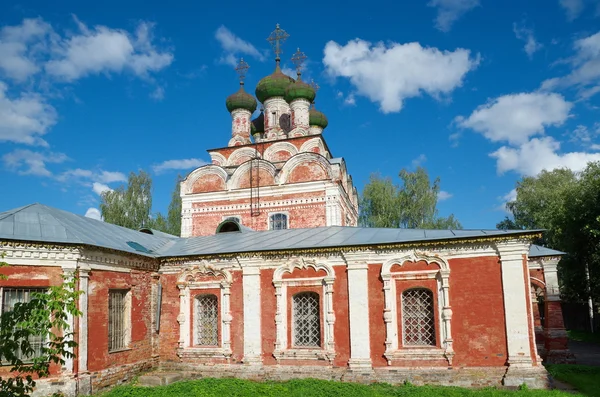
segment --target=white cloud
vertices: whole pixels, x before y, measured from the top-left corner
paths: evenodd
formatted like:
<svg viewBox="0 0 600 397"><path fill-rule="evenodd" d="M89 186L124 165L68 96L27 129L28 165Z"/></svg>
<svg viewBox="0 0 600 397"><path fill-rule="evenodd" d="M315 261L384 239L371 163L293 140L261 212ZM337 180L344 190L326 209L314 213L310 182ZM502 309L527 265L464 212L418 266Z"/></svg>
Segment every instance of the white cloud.
<svg viewBox="0 0 600 397"><path fill-rule="evenodd" d="M40 137L47 133L50 128L56 123L57 117L55 109L50 105L38 94L23 92L17 97L12 98L8 96L8 86L0 80L0 142L5 141L31 145L36 145L47 146L47 143Z"/></svg>
<svg viewBox="0 0 600 397"><path fill-rule="evenodd" d="M53 163L61 163L69 159L64 153L42 153L24 149L18 149L4 155L2 159L6 167L22 175L32 175L48 177L52 176L52 172L46 168L46 164Z"/></svg>
<svg viewBox="0 0 600 397"><path fill-rule="evenodd" d="M168 160L156 165L152 167L155 173L159 174L166 171L171 170L183 170L200 167L207 164L207 162L201 159L195 158L191 158L189 159L182 159Z"/></svg>
<svg viewBox="0 0 600 397"><path fill-rule="evenodd" d="M586 99L600 92L600 31L590 36L575 41L573 47L576 55L562 62L571 65L571 72L565 76L552 78L544 81L540 88L544 90L552 90L560 88L576 87L579 90L578 95L581 99Z"/></svg>
<svg viewBox="0 0 600 397"><path fill-rule="evenodd" d="M120 182L124 182L128 181L126 175L120 172L101 171L97 177L96 179L100 182L105 183Z"/></svg>
<svg viewBox="0 0 600 397"><path fill-rule="evenodd" d="M436 28L444 32L448 32L451 28L454 22L460 18L465 13L479 5L479 0L431 0L428 4L428 6L437 8L437 16L435 20L436 24Z"/></svg>
<svg viewBox="0 0 600 397"><path fill-rule="evenodd" d="M220 44L224 52L220 60L221 63L229 64L233 66L237 65L239 54L248 55L260 61L264 61L265 59L264 55L257 50L255 46L237 36L222 24L215 32L215 38Z"/></svg>
<svg viewBox="0 0 600 397"><path fill-rule="evenodd" d="M534 53L541 49L543 46L542 44L536 41L533 30L525 27L524 24L519 25L515 22L513 25L513 30L515 34L517 39L522 40L525 42L524 50L530 59L532 58Z"/></svg>
<svg viewBox="0 0 600 397"><path fill-rule="evenodd" d="M94 182L92 185L92 189L96 194L101 195L103 192L108 191L112 191L112 189L108 186L105 184L97 182Z"/></svg>
<svg viewBox="0 0 600 397"><path fill-rule="evenodd" d="M442 201L450 199L452 196L453 198L453 194L450 193L445 191L439 191L437 197L438 201Z"/></svg>
<svg viewBox="0 0 600 397"><path fill-rule="evenodd" d="M567 134L570 138L571 142L577 143L583 146L597 146L591 142L596 138L600 136L600 122L596 122L591 129L584 125L579 125L571 132Z"/></svg>
<svg viewBox="0 0 600 397"><path fill-rule="evenodd" d="M49 75L64 81L70 82L91 74L112 73L119 73L127 70L140 77L147 77L150 72L158 71L170 65L174 58L171 52L158 50L152 43L152 25L144 22L140 23L134 36L125 30L111 28L100 25L90 29L79 21L79 33L63 39L52 47L52 59L45 64L45 70Z"/></svg>
<svg viewBox="0 0 600 397"><path fill-rule="evenodd" d="M41 51L47 51L45 38L52 33L52 29L50 25L45 22L40 18L35 19L24 19L20 25L14 26L6 26L0 29L0 72L9 78L18 82L22 82L32 75L36 74L41 69L36 59Z"/></svg>
<svg viewBox="0 0 600 397"><path fill-rule="evenodd" d="M497 210L506 212L508 214L512 214L512 212L508 210L507 204L516 200L517 196L517 192L516 187L509 192L503 196L497 198L503 203L496 208Z"/></svg>
<svg viewBox="0 0 600 397"><path fill-rule="evenodd" d="M411 164L413 168L416 168L423 165L427 160L427 158L425 154L420 154L419 156L412 160Z"/></svg>
<svg viewBox="0 0 600 397"><path fill-rule="evenodd" d="M344 104L350 106L354 106L356 105L355 94L353 93L349 93L344 100Z"/></svg>
<svg viewBox="0 0 600 397"><path fill-rule="evenodd" d="M164 99L165 91L163 87L158 86L150 95L151 98L157 101L160 101Z"/></svg>
<svg viewBox="0 0 600 397"><path fill-rule="evenodd" d="M448 94L461 85L466 73L476 68L479 62L479 57L471 58L469 50L441 51L436 48L426 48L417 43L392 43L388 45L381 43L374 45L361 39L355 39L342 46L332 40L325 45L323 62L329 75L335 77L347 77L356 89L356 94L364 96L379 104L384 113L401 111L404 99L422 95L426 93L435 98Z"/></svg>
<svg viewBox="0 0 600 397"><path fill-rule="evenodd" d="M533 135L543 134L545 129L550 126L560 126L569 117L569 113L573 105L565 100L563 96L555 93L520 93L499 97L479 107L467 118L460 116L454 120L460 127L473 129L492 141L507 141L512 144L523 144Z"/></svg>
<svg viewBox="0 0 600 397"><path fill-rule="evenodd" d="M86 217L102 221L101 213L97 208L91 207L86 211L85 216Z"/></svg>
<svg viewBox="0 0 600 397"><path fill-rule="evenodd" d="M564 8L567 15L567 20L572 21L580 15L584 8L584 0L559 0L559 4Z"/></svg>
<svg viewBox="0 0 600 397"><path fill-rule="evenodd" d="M576 172L583 170L589 161L600 161L600 153L574 152L559 154L560 147L560 143L551 137L543 137L541 138L534 138L516 148L504 146L489 155L497 160L497 173L502 174L509 171L513 171L526 176L532 176L536 175L543 170L552 170L558 168L567 168Z"/></svg>

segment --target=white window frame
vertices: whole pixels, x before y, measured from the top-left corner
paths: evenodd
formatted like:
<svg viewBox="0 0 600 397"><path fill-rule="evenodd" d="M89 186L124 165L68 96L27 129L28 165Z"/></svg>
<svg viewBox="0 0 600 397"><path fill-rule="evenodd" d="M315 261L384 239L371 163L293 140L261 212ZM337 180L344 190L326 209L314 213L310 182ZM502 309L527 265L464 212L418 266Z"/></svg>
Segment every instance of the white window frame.
<svg viewBox="0 0 600 397"><path fill-rule="evenodd" d="M332 364L336 354L334 336L335 315L333 307L333 284L335 280L335 274L333 268L327 264L304 259L302 260L294 260L277 268L274 273L273 280L277 302L275 315L276 335L275 349L273 355L278 363L282 360L327 360ZM288 340L288 324L293 325L293 312L288 311L288 287L314 287L321 286L320 298L321 347L293 347ZM292 273L296 269L305 269L312 268L316 271L324 270L327 274L321 277L299 278L283 278L283 274ZM315 292L312 288L305 291Z"/></svg>
<svg viewBox="0 0 600 397"><path fill-rule="evenodd" d="M447 261L438 256L433 256L422 253L408 252L384 263L381 272L381 277L383 281L385 302L384 311L384 321L386 326L385 355L389 366L399 360L425 360L446 359L451 366L454 353L451 326L452 311L449 300L449 282L450 270ZM433 301L438 307L438 315L435 319L436 323L436 344L439 340L441 347L433 346L402 346L400 342L397 305L401 298L396 288L397 280L422 280L424 279L434 279L437 283L437 301ZM418 262L423 260L428 264L437 264L439 268L432 266L432 270L407 271L392 272L391 270L394 265L402 266L405 262ZM432 291L435 300L436 292Z"/></svg>
<svg viewBox="0 0 600 397"><path fill-rule="evenodd" d="M107 333L111 326L110 301L112 293L123 293L123 321L122 328L123 346L119 348L111 349L111 344L110 335L108 335L108 353L114 353L129 350L131 341L131 289L115 288L109 288L108 293L108 319L107 324L108 326Z"/></svg>
<svg viewBox="0 0 600 397"><path fill-rule="evenodd" d="M268 213L267 222L267 229L270 230L285 230L289 229L290 216L288 211L279 211L275 212L270 212ZM271 217L276 215L285 215L286 225L285 229L272 229L271 226Z"/></svg>
<svg viewBox="0 0 600 397"><path fill-rule="evenodd" d="M291 344L293 348L304 349L309 348L316 349L321 348L323 343L322 326L322 309L321 311L322 303L322 298L320 294L311 290L304 290L298 292L291 296L292 302L291 324L292 328L292 337ZM298 346L296 343L296 336L297 330L295 326L295 322L296 318L294 308L294 300L297 296L302 294L313 294L317 296L317 301L319 316L319 341L318 345L308 346Z"/></svg>
<svg viewBox="0 0 600 397"><path fill-rule="evenodd" d="M412 287L405 289L399 294L401 311L402 331L402 348L427 348L436 347L438 342L437 327L437 322L435 318L435 293L429 288L420 286L418 287ZM419 291L417 290L427 291L427 293L431 295L431 305L430 309L433 313L433 330L434 344L406 344L406 325L404 309L405 298L405 294L411 291Z"/></svg>
<svg viewBox="0 0 600 397"><path fill-rule="evenodd" d="M183 358L213 357L229 359L232 355L230 330L232 318L230 310L230 291L232 280L231 272L218 268L206 261L202 261L185 269L178 277L177 285L179 289L180 305L180 312L177 318L180 326L180 331L178 355ZM192 295L192 291L198 291L200 295L205 289L220 289L218 300L221 320L219 326L220 346L194 346L193 341L194 335L190 334L191 315ZM198 281L198 276L208 276L214 276L213 280ZM193 333L196 327L192 326Z"/></svg>
<svg viewBox="0 0 600 397"><path fill-rule="evenodd" d="M217 313L219 312L220 304L220 300L218 296L212 293L208 292L206 293L201 293L194 296L193 301L194 301L193 306L193 341L192 345L195 347L216 347L220 346L220 339L221 335L218 321L219 315L217 314L216 332L217 336L216 338L217 342L216 344L208 345L197 344L198 336L198 329L197 324L199 313L198 314L199 305L199 301L200 297L207 296L214 297L217 307Z"/></svg>

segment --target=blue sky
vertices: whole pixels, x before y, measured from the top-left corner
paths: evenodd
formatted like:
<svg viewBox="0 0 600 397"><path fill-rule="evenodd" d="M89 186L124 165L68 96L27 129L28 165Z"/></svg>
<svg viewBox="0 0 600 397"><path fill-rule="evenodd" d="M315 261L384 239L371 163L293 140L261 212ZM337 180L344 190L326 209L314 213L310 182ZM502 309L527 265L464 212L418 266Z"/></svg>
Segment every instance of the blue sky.
<svg viewBox="0 0 600 397"><path fill-rule="evenodd" d="M461 0L338 2L267 3L245 2L125 2L3 2L0 8L0 178L3 188L0 212L36 201L84 215L98 206L100 191L118 186L130 171L146 169L154 178L154 211L166 211L177 174L184 174L209 160L206 149L226 146L231 132L225 97L237 90L237 77L230 62L242 55L251 66L245 86L252 91L257 81L274 70L273 54L266 39L277 22L290 34L282 56L284 66L291 68L290 57L298 46L309 57L304 76L320 83L316 106L330 118L324 135L334 156L344 158L360 192L373 171L396 179L399 169L425 166L432 177L441 177L440 215L454 213L466 228L492 228L505 214L502 208L520 177L559 167L581 170L589 160L600 160L600 0L564 0L524 1Z"/></svg>

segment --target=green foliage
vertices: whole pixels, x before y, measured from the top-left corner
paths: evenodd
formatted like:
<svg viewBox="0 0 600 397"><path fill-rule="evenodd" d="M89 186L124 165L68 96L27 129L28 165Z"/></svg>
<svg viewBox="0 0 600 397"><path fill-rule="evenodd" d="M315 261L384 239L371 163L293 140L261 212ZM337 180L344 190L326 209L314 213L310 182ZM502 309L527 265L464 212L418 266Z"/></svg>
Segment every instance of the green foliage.
<svg viewBox="0 0 600 397"><path fill-rule="evenodd" d="M440 190L440 179L436 178L432 183L427 172L423 167L417 167L414 173L403 169L399 174L402 184L397 186L388 178L382 178L377 175L371 175L369 183L364 187L360 205L360 216L359 221L362 226L369 227L438 229L462 229L460 222L452 215L446 218L438 217L437 203Z"/></svg>
<svg viewBox="0 0 600 397"><path fill-rule="evenodd" d="M302 397L306 396L325 397L393 397L448 397L471 396L476 397L525 396L544 397L548 396L559 397L573 396L573 394L558 391L536 390L524 390L514 391L493 388L475 389L468 389L456 387L426 386L414 386L407 381L405 385L393 386L385 383L363 384L310 379L292 380L284 382L275 382L271 381L259 382L237 379L219 379L205 378L205 379L175 383L171 385L150 388L130 386L122 386L114 388L102 397L175 397L182 396L223 397L234 396L238 397L251 396L283 397L287 396Z"/></svg>
<svg viewBox="0 0 600 397"><path fill-rule="evenodd" d="M166 232L173 235L180 236L181 230L181 220L182 202L180 194L180 185L183 178L178 174L176 181L174 189L172 193L171 201L168 208L167 219L167 227Z"/></svg>
<svg viewBox="0 0 600 397"><path fill-rule="evenodd" d="M132 172L129 174L127 186L121 186L114 190L102 192L100 210L104 221L110 223L136 230L148 226L152 204L152 180L149 174L140 169L139 174Z"/></svg>
<svg viewBox="0 0 600 397"><path fill-rule="evenodd" d="M600 332L593 333L585 331L571 330L567 330L568 337L570 340L594 343L600 345Z"/></svg>
<svg viewBox="0 0 600 397"><path fill-rule="evenodd" d="M10 365L14 374L10 374L6 377L0 377L0 396L28 396L35 386L33 375L40 377L48 377L51 363L63 365L65 358L74 358L72 351L77 345L73 338L74 333L69 331L68 317L82 315L77 308L78 297L82 293L76 290L76 278L65 278L60 286L50 286L46 292L32 293L32 299L28 302L15 304L13 310L2 313L0 320L0 365ZM29 339L40 335L46 342L42 347L40 356L32 356L35 351ZM19 352L31 359L24 362L19 356ZM0 262L1 266L6 266L4 262Z"/></svg>
<svg viewBox="0 0 600 397"><path fill-rule="evenodd" d="M590 366L566 364L557 364L553 365L548 365L547 370L554 378L572 385L580 392L589 397L600 397L600 367L594 366Z"/></svg>

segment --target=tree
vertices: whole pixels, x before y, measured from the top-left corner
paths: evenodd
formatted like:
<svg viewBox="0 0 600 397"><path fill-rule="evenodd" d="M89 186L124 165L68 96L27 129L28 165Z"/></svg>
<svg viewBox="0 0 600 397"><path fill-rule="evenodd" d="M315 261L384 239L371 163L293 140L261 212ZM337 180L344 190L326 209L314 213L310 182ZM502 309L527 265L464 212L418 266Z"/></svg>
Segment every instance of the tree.
<svg viewBox="0 0 600 397"><path fill-rule="evenodd" d="M182 202L180 192L180 185L183 178L178 174L176 181L175 187L172 193L171 201L168 208L167 219L167 227L166 232L176 236L180 236L181 232L181 220Z"/></svg>
<svg viewBox="0 0 600 397"><path fill-rule="evenodd" d="M68 318L82 315L76 306L81 291L76 291L76 278L64 278L62 285L49 287L46 292L33 293L30 302L16 303L12 310L3 312L0 318L0 365L11 365L11 374L7 377L0 377L0 396L28 396L33 390L36 384L32 375L36 375L41 378L49 376L51 363L63 365L66 358L74 358L73 349L78 345L73 339L74 333L69 330ZM41 352L38 356L33 356L35 351L30 340L36 337L40 337L48 342L42 345ZM0 262L0 267L9 265L4 262ZM22 357L30 357L25 363ZM0 278L5 278L1 273Z"/></svg>
<svg viewBox="0 0 600 397"><path fill-rule="evenodd" d="M150 220L150 212L152 205L152 180L149 174L140 169L139 174L132 172L129 174L127 187L121 186L116 189L103 192L101 196L101 202L100 207L102 218L106 222L137 230L143 227L148 227Z"/></svg>
<svg viewBox="0 0 600 397"><path fill-rule="evenodd" d="M359 222L362 226L373 227L416 228L429 229L458 229L462 228L459 221L452 214L447 218L439 217L437 207L440 179L436 178L431 184L427 170L418 166L414 173L403 169L399 174L402 184L397 186L388 178L383 179L376 175L371 175L369 183L364 188L361 201Z"/></svg>

